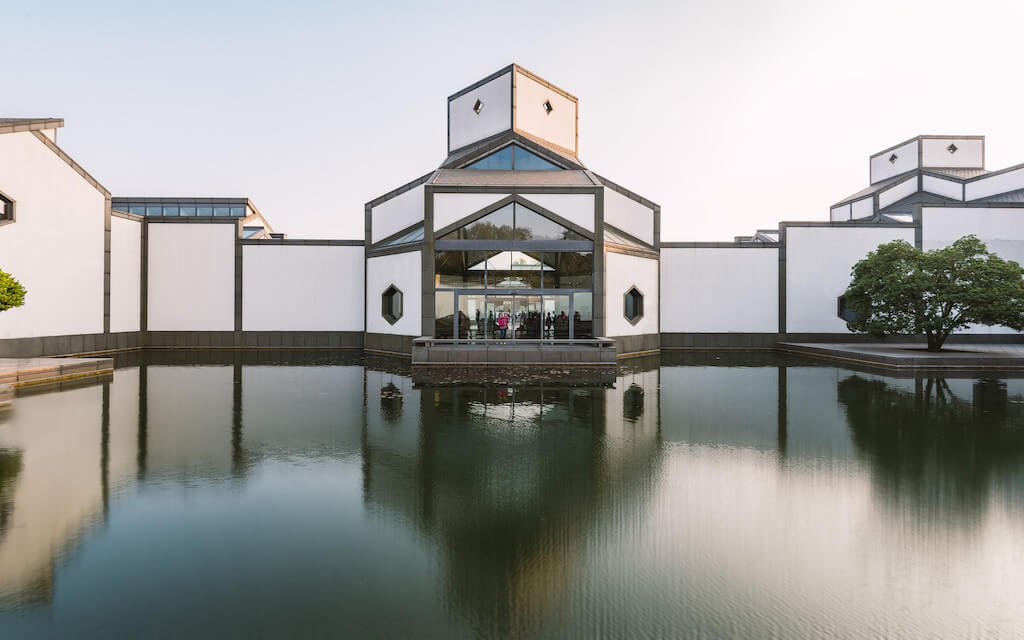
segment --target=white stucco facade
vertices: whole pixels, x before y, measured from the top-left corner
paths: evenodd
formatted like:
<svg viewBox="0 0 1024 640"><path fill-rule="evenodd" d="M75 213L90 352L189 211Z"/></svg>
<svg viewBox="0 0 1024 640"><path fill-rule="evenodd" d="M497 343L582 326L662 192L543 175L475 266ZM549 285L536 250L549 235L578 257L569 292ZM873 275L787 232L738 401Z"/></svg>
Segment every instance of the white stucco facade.
<svg viewBox="0 0 1024 640"><path fill-rule="evenodd" d="M243 331L363 331L364 315L362 306L351 301L364 301L364 252L362 246L319 246L271 245L243 245Z"/></svg>
<svg viewBox="0 0 1024 640"><path fill-rule="evenodd" d="M402 193L376 206L371 209L372 223L372 229L371 242L377 242L422 220L424 208L424 190L422 184Z"/></svg>
<svg viewBox="0 0 1024 640"><path fill-rule="evenodd" d="M387 256L372 257L367 260L366 285L366 332L407 336L421 336L422 308L421 297L422 251L411 251ZM403 293L403 316L395 323L391 325L381 314L381 296L392 284Z"/></svg>
<svg viewBox="0 0 1024 640"><path fill-rule="evenodd" d="M654 210L645 205L625 196L610 188L605 188L603 192L604 202L604 221L622 230L649 244L654 244Z"/></svg>
<svg viewBox="0 0 1024 640"><path fill-rule="evenodd" d="M511 128L512 124L512 69L448 102L449 137L448 150L452 151L460 148ZM479 100L480 106L478 111L473 108Z"/></svg>
<svg viewBox="0 0 1024 640"><path fill-rule="evenodd" d="M662 248L661 256L663 274L661 313L661 331L668 333L720 333L727 332L774 333L778 331L779 249L775 248Z"/></svg>
<svg viewBox="0 0 1024 640"><path fill-rule="evenodd" d="M643 257L607 252L605 256L606 263L605 304L606 324L606 336L613 337L659 333L660 292L659 291L658 260ZM643 296L643 316L635 324L626 319L624 312L624 296L634 286Z"/></svg>
<svg viewBox="0 0 1024 640"><path fill-rule="evenodd" d="M111 216L111 269L110 278L111 290L110 313L110 329L112 333L138 331L140 327L142 232L142 222Z"/></svg>
<svg viewBox="0 0 1024 640"><path fill-rule="evenodd" d="M105 195L31 132L0 134L0 191L14 201L15 222L0 225L0 269L12 275L28 290L24 306L0 313L0 339L103 333L104 327L104 237Z"/></svg>
<svg viewBox="0 0 1024 640"><path fill-rule="evenodd" d="M234 224L197 224L163 223L148 225L148 331L230 331L234 329L234 310L235 290L234 249L237 230Z"/></svg>
<svg viewBox="0 0 1024 640"><path fill-rule="evenodd" d="M786 228L786 333L848 333L844 321L837 316L837 300L849 285L852 266L881 244L898 239L914 244L914 228L879 225L870 227L854 226L795 226Z"/></svg>

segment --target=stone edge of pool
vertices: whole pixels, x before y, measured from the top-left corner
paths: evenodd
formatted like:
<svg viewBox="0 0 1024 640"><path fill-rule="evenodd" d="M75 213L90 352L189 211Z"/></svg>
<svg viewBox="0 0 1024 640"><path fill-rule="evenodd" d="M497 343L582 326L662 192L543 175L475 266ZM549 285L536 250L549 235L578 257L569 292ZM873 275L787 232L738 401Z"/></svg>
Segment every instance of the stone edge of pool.
<svg viewBox="0 0 1024 640"><path fill-rule="evenodd" d="M1024 345L1004 345L962 344L948 345L943 351L936 353L928 352L919 344L909 343L901 344L796 343L781 342L776 344L776 350L786 353L845 363L900 370L1024 370Z"/></svg>
<svg viewBox="0 0 1024 640"><path fill-rule="evenodd" d="M0 407L9 406L13 400L15 389L33 386L63 382L113 373L115 361L111 358L93 358L73 357L43 358L0 358Z"/></svg>

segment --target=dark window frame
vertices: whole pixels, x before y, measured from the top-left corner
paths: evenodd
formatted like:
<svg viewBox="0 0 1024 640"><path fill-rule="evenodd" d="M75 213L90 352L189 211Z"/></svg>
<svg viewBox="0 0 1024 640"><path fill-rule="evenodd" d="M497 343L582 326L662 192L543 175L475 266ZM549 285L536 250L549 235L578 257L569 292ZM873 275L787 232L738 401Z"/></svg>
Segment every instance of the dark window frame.
<svg viewBox="0 0 1024 640"><path fill-rule="evenodd" d="M382 316L389 324L394 325L404 316L404 294L396 285L392 284L382 292L381 297L382 306L381 311ZM397 299L397 305L394 303Z"/></svg>
<svg viewBox="0 0 1024 640"><path fill-rule="evenodd" d="M644 294L636 285L632 285L624 294L623 299L623 316L630 324L636 326L644 316ZM629 315L629 300L632 296L634 300L633 306L636 312L632 319Z"/></svg>
<svg viewBox="0 0 1024 640"><path fill-rule="evenodd" d="M0 225L4 225L12 223L16 221L15 213L16 211L16 201L5 193L0 191L0 201L4 203L3 213L0 213Z"/></svg>

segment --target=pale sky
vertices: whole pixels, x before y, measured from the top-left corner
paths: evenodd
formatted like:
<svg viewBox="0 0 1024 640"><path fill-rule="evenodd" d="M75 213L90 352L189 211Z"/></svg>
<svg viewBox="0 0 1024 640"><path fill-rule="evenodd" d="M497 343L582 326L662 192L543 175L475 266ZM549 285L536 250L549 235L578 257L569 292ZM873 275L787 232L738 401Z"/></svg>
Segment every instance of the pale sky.
<svg viewBox="0 0 1024 640"><path fill-rule="evenodd" d="M1024 2L870 1L539 2L347 3L288 1L61 2L0 0L0 117L64 117L57 142L117 196L249 196L277 229L294 238L362 238L363 203L436 168L446 155L446 96L514 61L580 98L579 157L588 167L662 205L663 240L726 240L789 220L827 220L829 205L868 185L868 155L918 134L985 134L988 169L1024 162L1022 115L1024 51L1018 30L1024 22Z"/></svg>

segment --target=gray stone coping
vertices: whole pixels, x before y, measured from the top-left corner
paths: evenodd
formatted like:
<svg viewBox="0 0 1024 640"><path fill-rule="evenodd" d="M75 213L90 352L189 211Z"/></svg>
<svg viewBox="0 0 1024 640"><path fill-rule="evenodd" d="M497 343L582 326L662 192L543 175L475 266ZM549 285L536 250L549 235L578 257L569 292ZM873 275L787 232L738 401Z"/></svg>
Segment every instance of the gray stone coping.
<svg viewBox="0 0 1024 640"><path fill-rule="evenodd" d="M777 350L795 354L855 364L903 370L1005 370L1024 369L1024 344L947 344L941 352L928 352L923 344L915 343L891 344L798 343L780 342L776 346Z"/></svg>
<svg viewBox="0 0 1024 640"><path fill-rule="evenodd" d="M62 381L76 378L109 373L113 371L113 358L48 358L0 358L0 385L8 385L16 387Z"/></svg>

